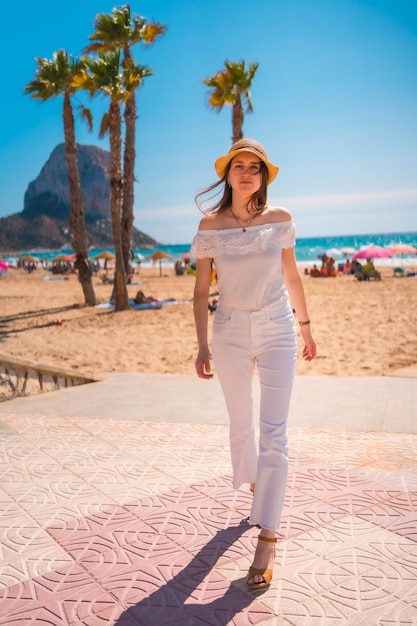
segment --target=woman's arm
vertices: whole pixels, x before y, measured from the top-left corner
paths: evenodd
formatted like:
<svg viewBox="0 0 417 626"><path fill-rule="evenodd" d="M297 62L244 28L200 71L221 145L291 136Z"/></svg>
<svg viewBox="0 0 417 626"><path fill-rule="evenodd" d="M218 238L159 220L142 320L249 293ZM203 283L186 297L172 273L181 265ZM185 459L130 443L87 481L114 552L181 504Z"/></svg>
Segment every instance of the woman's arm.
<svg viewBox="0 0 417 626"><path fill-rule="evenodd" d="M208 344L208 304L211 274L211 258L197 259L196 274L196 278L193 303L195 324L198 344L198 353L195 364L197 373L200 378L209 379L214 376L210 372L210 362L211 356Z"/></svg>
<svg viewBox="0 0 417 626"><path fill-rule="evenodd" d="M294 248L282 249L282 258L284 278L284 282L289 294L291 304L295 310L297 318L299 322L304 322L310 319L308 313L304 290L303 283L296 264ZM300 332L304 342L303 357L305 360L310 361L316 356L316 345L311 333L311 324L300 325Z"/></svg>

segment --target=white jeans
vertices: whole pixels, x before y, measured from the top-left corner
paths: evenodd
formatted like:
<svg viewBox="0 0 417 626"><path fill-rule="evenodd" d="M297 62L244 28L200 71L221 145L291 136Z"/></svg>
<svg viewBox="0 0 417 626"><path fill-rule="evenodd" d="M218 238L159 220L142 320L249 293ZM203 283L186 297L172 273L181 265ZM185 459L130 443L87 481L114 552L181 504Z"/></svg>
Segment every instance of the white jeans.
<svg viewBox="0 0 417 626"><path fill-rule="evenodd" d="M212 349L213 359L225 399L230 421L230 443L234 488L238 488L244 483L256 483L256 488L249 523L271 530L278 530L284 501L288 469L287 420L296 364L297 342L294 317L288 301L284 300L258 311L242 311L219 305L213 323ZM260 422L259 453L256 447L253 408L252 383L255 363L258 367L260 386Z"/></svg>

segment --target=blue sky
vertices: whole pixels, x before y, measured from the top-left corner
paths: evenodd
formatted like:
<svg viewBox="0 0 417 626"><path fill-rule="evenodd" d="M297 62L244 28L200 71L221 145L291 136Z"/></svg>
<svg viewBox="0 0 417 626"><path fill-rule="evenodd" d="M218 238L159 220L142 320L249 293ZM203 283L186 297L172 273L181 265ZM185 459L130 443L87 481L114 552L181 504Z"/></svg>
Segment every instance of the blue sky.
<svg viewBox="0 0 417 626"><path fill-rule="evenodd" d="M137 155L135 201L135 225L162 243L186 243L191 241L201 216L194 204L195 193L216 180L212 162L229 148L231 135L231 107L216 115L207 105L207 91L200 81L223 67L224 59L260 63L251 89L254 113L245 117L244 134L263 143L272 161L280 166L280 174L269 190L269 203L286 207L292 212L300 237L417 230L417 2L413 0L145 0L131 2L131 10L168 26L167 34L151 48L136 47L135 60L155 70L138 93ZM61 47L78 56L88 41L95 15L123 4L102 0L22 1L18 15L12 2L2 8L3 30L0 45L4 61L3 94L0 104L2 127L0 138L0 217L22 211L26 186L37 176L55 146L63 141L62 99L42 104L23 94L24 85L35 76L35 56L51 58L53 52ZM76 125L77 141L108 148L108 140L98 140L98 124L107 105L105 100L90 102L95 116L95 130L90 134L80 121Z"/></svg>

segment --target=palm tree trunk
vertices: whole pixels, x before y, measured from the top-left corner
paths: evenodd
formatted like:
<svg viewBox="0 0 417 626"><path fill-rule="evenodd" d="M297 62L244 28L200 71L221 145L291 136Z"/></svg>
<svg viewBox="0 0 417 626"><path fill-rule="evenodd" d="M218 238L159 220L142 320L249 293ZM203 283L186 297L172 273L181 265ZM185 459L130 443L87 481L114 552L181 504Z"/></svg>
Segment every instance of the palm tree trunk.
<svg viewBox="0 0 417 626"><path fill-rule="evenodd" d="M76 255L75 267L78 271L78 278L83 290L86 305L94 306L96 303L96 299L92 281L92 271L91 264L88 258L88 238L85 223L85 219L82 194L79 177L77 148L75 139L73 110L69 94L64 93L64 109L63 113L64 123L64 129L70 198L70 229L72 246Z"/></svg>
<svg viewBox="0 0 417 626"><path fill-rule="evenodd" d="M242 132L244 117L244 113L242 105L241 100L240 94L237 94L234 101L232 109L232 129L233 133L232 142L233 143L243 138L243 130Z"/></svg>
<svg viewBox="0 0 417 626"><path fill-rule="evenodd" d="M124 262L125 272L130 274L132 253L132 239L134 215L133 216L134 198L134 182L135 178L134 174L135 162L135 138L136 116L136 100L134 92L126 102L124 115L125 121L125 141L124 152L123 175L123 198L121 223L122 235L122 247Z"/></svg>
<svg viewBox="0 0 417 626"><path fill-rule="evenodd" d="M121 122L120 105L118 101L112 99L110 106L110 174L111 196L111 207L113 238L116 259L114 288L115 308L116 311L126 310L130 308L129 304L122 248L121 227L121 214L123 183L121 169Z"/></svg>

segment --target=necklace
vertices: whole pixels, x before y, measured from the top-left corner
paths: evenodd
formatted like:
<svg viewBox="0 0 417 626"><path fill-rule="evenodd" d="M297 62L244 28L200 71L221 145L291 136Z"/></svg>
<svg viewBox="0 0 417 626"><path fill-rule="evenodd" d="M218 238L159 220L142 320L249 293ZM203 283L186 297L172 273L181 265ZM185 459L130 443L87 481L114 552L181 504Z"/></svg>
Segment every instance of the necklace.
<svg viewBox="0 0 417 626"><path fill-rule="evenodd" d="M255 218L257 214L257 213L254 214L249 218L245 220L237 217L232 208L231 206L230 209L231 213L238 225L242 228L242 232L246 232L246 227L250 225ZM242 222L243 224L240 223Z"/></svg>

